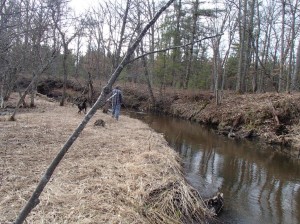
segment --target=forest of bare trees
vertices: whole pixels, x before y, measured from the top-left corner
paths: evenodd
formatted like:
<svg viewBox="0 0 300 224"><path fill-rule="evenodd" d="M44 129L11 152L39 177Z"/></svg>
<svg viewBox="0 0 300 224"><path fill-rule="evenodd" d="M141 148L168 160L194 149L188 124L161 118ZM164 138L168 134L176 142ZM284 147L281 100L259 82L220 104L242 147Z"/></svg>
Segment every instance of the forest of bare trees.
<svg viewBox="0 0 300 224"><path fill-rule="evenodd" d="M240 93L260 93L268 91L281 92L299 91L300 77L300 19L299 0L212 0L204 2L199 0L100 0L85 11L78 11L71 7L72 0L0 0L0 108L8 100L12 92L17 91L20 95L20 99L11 117L13 121L18 108L24 101L26 95L30 95L30 106L35 106L35 95L38 81L43 77L58 78L63 81L60 105L64 106L66 98L67 82L70 79L80 80L81 83L89 83L91 90L94 79L101 85L95 88L102 90L99 97L61 149L48 168L31 197L20 213L15 223L23 223L29 213L39 202L39 196L50 179L56 167L98 109L104 106L112 86L116 81L146 84L151 101L155 104L155 97L152 90L154 86L162 93L165 88L203 90L213 91L218 105L224 90ZM18 86L18 80L23 77L32 80L28 86ZM274 111L274 117L279 119Z"/></svg>
<svg viewBox="0 0 300 224"><path fill-rule="evenodd" d="M167 87L214 91L217 97L224 90L232 90L240 93L273 91L284 92L299 90L300 60L300 40L299 36L300 20L299 0L212 0L205 3L198 0L176 0L149 30L133 53L130 60L120 75L121 80L147 84L151 98L155 96L151 92L153 86L163 89ZM36 83L41 76L61 78L64 82L64 93L60 103L64 105L66 86L66 81L70 78L89 80L99 80L103 85L124 57L127 50L140 34L141 30L162 6L165 1L149 0L136 0L102 1L90 6L88 10L80 13L72 8L69 0L0 0L0 99L1 107L14 89L24 94L31 94L31 105L34 106L34 94L36 90ZM26 90L16 86L16 80L22 76L31 77L32 81Z"/></svg>

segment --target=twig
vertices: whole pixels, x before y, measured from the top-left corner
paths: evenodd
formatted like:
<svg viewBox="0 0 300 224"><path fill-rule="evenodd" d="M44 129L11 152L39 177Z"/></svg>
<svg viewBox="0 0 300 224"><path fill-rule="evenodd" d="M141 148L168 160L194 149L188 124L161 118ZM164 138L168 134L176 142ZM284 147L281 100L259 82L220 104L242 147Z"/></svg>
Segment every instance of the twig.
<svg viewBox="0 0 300 224"><path fill-rule="evenodd" d="M212 36L205 37L199 40L194 41L183 45L170 47L168 48L163 49L150 52L148 52L137 57L129 61L128 63L131 63L135 61L148 55L157 53L164 52L170 50L176 49L178 48L182 48L196 43L204 41L204 40L213 38L218 37L223 35L223 33L222 33Z"/></svg>

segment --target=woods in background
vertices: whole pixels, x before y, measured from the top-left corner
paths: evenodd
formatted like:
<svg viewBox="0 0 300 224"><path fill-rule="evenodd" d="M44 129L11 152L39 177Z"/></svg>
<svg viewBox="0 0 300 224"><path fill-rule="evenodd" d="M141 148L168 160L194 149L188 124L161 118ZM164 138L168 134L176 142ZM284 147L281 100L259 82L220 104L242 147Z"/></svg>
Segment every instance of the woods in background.
<svg viewBox="0 0 300 224"><path fill-rule="evenodd" d="M159 87L162 95L166 87L214 91L218 103L223 90L232 90L240 93L273 91L282 92L299 91L300 57L300 44L299 31L300 19L299 0L264 1L254 0L212 0L207 3L196 0L177 0L150 30L136 49L130 62L120 76L121 80L147 84L152 101L155 101L152 91L153 86ZM34 106L34 94L36 90L36 83L41 75L59 77L64 80L64 91L60 105L64 105L66 83L69 78L83 79L90 83L94 80L99 80L103 85L121 61L128 47L135 41L144 25L148 22L162 5L162 1L150 0L140 0L100 1L81 14L70 7L70 2L65 0L0 0L0 99L1 107L14 89L25 94L25 90L15 85L17 79L22 76L32 76L33 82L27 92L31 94L31 106Z"/></svg>

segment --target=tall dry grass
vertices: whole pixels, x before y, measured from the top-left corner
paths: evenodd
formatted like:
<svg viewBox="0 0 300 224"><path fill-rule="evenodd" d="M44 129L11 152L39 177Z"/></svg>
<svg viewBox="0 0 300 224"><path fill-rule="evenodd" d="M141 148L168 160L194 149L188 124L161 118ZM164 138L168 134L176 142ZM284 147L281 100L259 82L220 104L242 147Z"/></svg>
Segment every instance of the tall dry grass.
<svg viewBox="0 0 300 224"><path fill-rule="evenodd" d="M169 147L162 134L156 133L145 124L137 120L122 116L119 121L115 121L110 115L104 114L99 110L89 123L56 170L52 178L41 195L39 204L26 219L27 223L186 223L203 223L209 214L197 192L186 182L181 172L180 160L175 152ZM58 151L82 119L83 115L77 114L77 108L70 106L60 107L57 103L48 101L42 97L37 97L37 108L24 111L16 117L17 121L13 122L0 119L0 223L12 223L36 186L39 179ZM93 126L97 118L105 121L105 127Z"/></svg>

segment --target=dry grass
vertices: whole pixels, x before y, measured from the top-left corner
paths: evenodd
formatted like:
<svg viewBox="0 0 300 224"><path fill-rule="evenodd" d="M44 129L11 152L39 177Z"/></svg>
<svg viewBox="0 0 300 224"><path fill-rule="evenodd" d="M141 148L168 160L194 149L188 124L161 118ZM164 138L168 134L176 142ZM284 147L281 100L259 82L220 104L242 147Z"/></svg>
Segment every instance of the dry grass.
<svg viewBox="0 0 300 224"><path fill-rule="evenodd" d="M182 223L193 220L202 222L207 214L200 197L186 182L182 176L178 156L167 144L162 135L154 132L145 124L137 120L122 116L118 122L99 110L84 130L58 167L40 198L40 203L32 212L27 219L27 223ZM20 113L15 122L7 121L2 116L0 123L0 223L9 223L13 221L30 196L47 167L70 135L84 116L77 113L77 108L71 106L59 107L57 103L48 101L43 97L36 97L37 108ZM102 119L106 123L105 127L93 126L96 119Z"/></svg>

